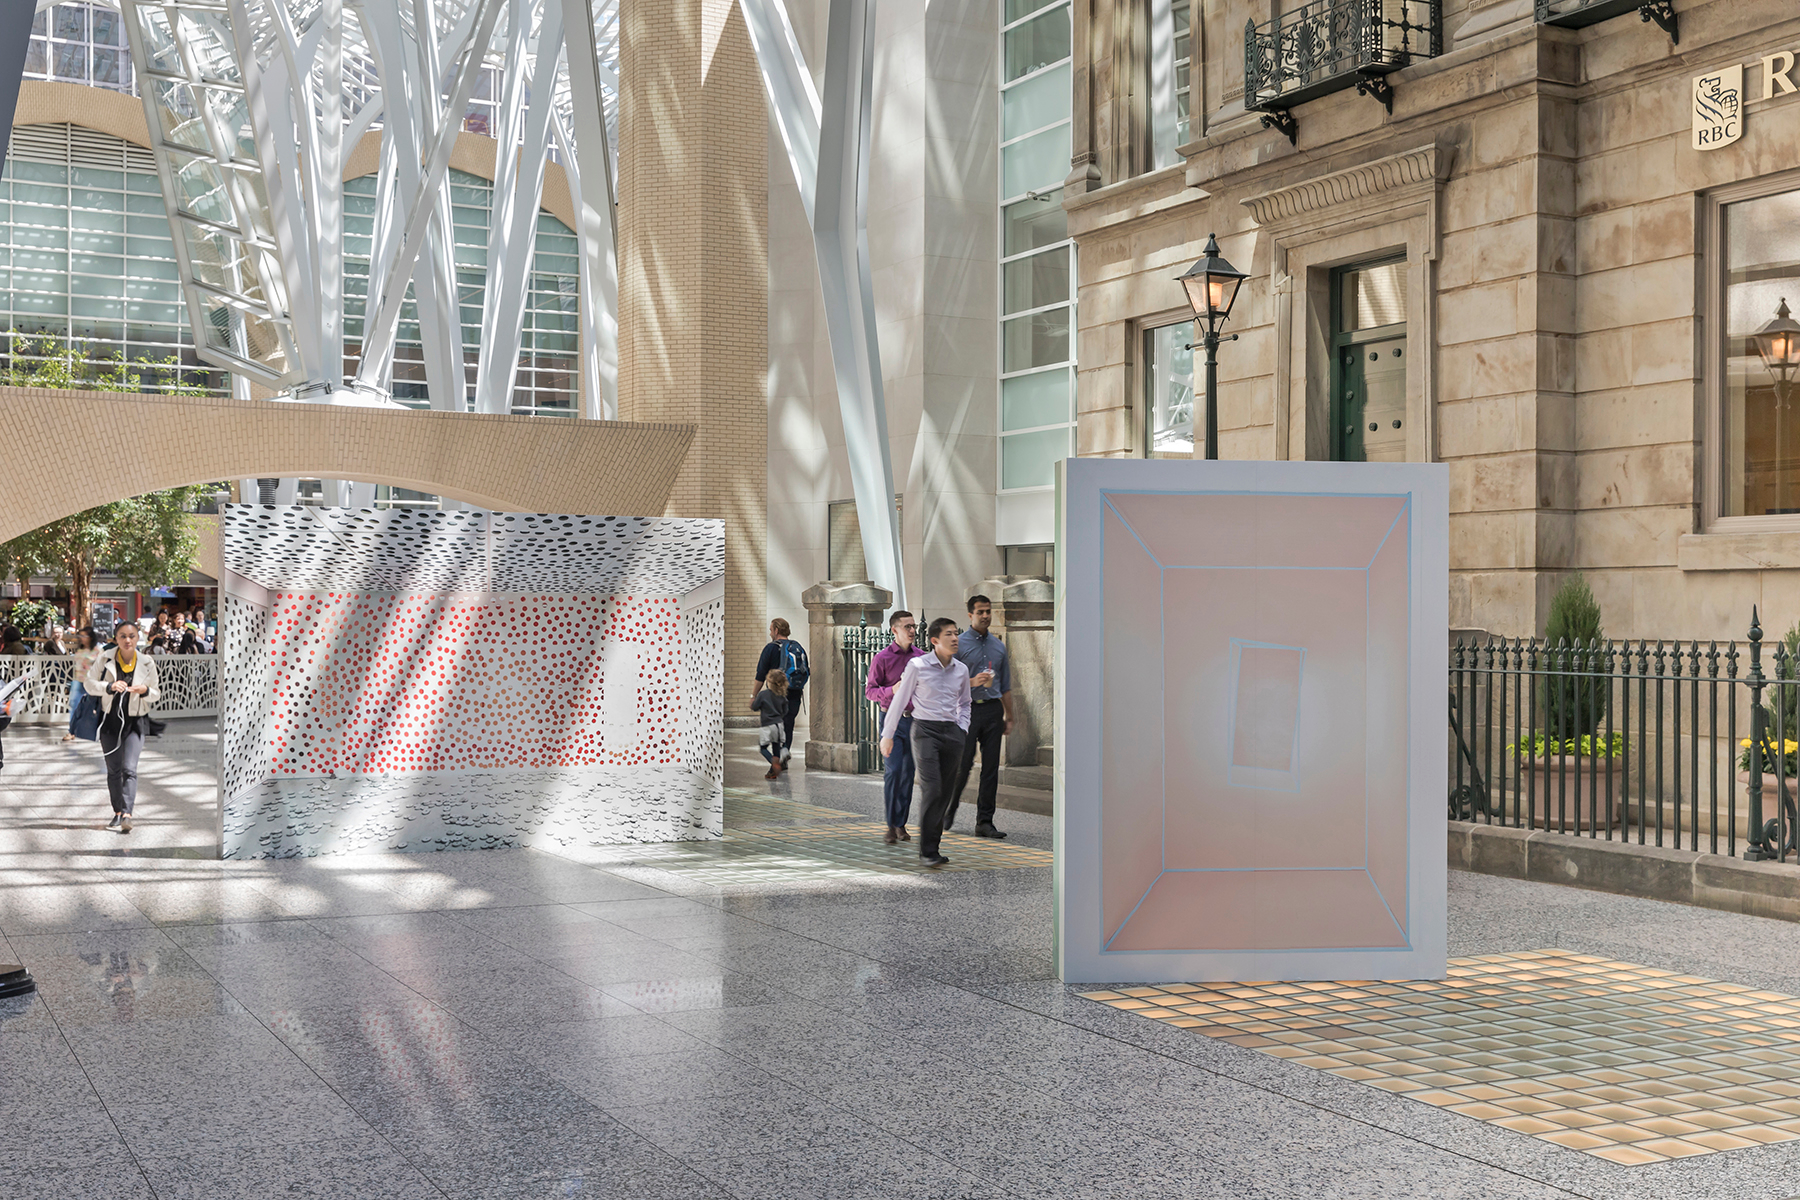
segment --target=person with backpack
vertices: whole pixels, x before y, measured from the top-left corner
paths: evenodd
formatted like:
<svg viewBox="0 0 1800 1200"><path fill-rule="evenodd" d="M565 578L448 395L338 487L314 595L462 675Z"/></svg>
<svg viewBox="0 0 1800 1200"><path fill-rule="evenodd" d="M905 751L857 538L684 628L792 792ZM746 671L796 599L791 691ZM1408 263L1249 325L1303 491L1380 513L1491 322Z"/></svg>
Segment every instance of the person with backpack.
<svg viewBox="0 0 1800 1200"><path fill-rule="evenodd" d="M781 670L787 679L786 708L781 762L785 766L790 758L793 745L795 723L810 672L805 646L790 637L791 627L785 619L775 617L770 624L770 641L764 648L757 664L756 683L751 704L761 694L766 677L773 670Z"/></svg>

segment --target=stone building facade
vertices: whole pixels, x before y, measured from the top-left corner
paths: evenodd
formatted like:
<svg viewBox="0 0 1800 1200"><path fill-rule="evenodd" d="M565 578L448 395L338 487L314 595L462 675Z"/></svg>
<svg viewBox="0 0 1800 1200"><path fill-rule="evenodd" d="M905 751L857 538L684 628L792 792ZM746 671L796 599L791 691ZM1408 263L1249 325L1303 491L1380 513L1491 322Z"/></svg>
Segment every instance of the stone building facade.
<svg viewBox="0 0 1800 1200"><path fill-rule="evenodd" d="M1513 636L1541 632L1551 595L1576 570L1590 580L1612 637L1742 637L1754 603L1780 629L1800 618L1800 408L1791 410L1782 366L1765 364L1755 335L1800 295L1800 13L1784 0L1726 0L1668 5L1568 0L1318 0L1304 7L1261 0L1193 0L1179 162L1156 168L1157 0L1088 0L1075 6L1073 164L1063 197L1079 259L1078 454L1201 454L1189 308L1177 279L1215 231L1225 257L1248 274L1219 353L1220 457L1444 460L1451 471L1451 623ZM1310 32L1318 57L1297 50Z"/></svg>

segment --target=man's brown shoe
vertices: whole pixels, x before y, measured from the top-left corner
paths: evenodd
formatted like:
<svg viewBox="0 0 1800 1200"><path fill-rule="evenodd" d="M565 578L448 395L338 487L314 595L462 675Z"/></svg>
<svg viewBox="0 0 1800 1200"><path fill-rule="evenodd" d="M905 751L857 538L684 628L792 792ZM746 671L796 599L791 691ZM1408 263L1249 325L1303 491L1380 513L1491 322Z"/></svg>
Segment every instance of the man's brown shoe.
<svg viewBox="0 0 1800 1200"><path fill-rule="evenodd" d="M897 827L899 840L902 842L909 842L912 840L910 834L904 825Z"/></svg>
<svg viewBox="0 0 1800 1200"><path fill-rule="evenodd" d="M888 826L884 834L884 843L891 845L896 844L899 840L897 833L896 828L892 826Z"/></svg>

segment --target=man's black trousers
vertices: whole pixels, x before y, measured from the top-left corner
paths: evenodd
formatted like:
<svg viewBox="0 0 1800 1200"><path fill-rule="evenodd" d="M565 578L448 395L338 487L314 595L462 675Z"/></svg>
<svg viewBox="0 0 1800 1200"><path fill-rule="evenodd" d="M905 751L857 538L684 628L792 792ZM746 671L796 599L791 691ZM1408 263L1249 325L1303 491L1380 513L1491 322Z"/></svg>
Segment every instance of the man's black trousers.
<svg viewBox="0 0 1800 1200"><path fill-rule="evenodd" d="M949 797L949 788L962 755L965 738L964 732L955 722L922 720L915 717L912 724L912 743L917 777L923 794L919 838L919 852L923 858L938 854Z"/></svg>
<svg viewBox="0 0 1800 1200"><path fill-rule="evenodd" d="M971 710L971 723L963 749L944 822L944 829L953 826L962 796L969 779L977 748L981 751L981 766L977 802L977 827L993 825L996 808L1004 719L1003 703L999 699L974 704Z"/></svg>

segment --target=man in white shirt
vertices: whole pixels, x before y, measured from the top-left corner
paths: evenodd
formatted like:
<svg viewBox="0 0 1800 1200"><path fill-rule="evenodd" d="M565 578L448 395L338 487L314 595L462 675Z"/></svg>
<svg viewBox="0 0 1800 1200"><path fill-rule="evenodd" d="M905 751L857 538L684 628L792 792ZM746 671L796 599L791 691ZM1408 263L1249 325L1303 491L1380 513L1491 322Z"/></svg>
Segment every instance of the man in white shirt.
<svg viewBox="0 0 1800 1200"><path fill-rule="evenodd" d="M972 709L970 677L967 667L956 658L959 630L953 619L940 617L931 623L928 634L932 652L910 660L897 686L882 729L881 750L884 758L891 754L898 724L910 706L912 719L911 737L917 777L924 794L920 825L920 858L925 865L936 866L949 862L939 851L951 783L959 766Z"/></svg>

